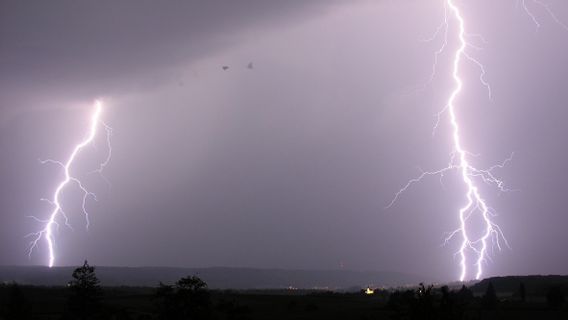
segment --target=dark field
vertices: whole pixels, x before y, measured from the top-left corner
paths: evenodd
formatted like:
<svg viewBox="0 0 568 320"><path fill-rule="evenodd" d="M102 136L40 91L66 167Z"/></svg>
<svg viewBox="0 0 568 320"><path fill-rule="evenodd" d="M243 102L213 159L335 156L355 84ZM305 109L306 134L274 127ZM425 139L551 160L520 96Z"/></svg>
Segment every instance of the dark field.
<svg viewBox="0 0 568 320"><path fill-rule="evenodd" d="M389 315L381 306L381 297L371 297L358 294L298 294L279 291L250 292L250 293L223 291L210 291L212 308L211 319L347 319L352 318L363 319ZM109 319L140 319L154 319L156 315L156 309L155 288L104 288L103 311ZM31 306L31 319L60 319L66 310L66 288L49 288L25 287L22 290ZM6 298L6 288L2 289L2 301Z"/></svg>
<svg viewBox="0 0 568 320"><path fill-rule="evenodd" d="M338 293L318 291L286 290L251 290L247 291L213 290L207 291L209 299L206 318L213 319L568 319L568 309L565 303L553 306L546 295L532 294L528 286L524 302L518 292L500 292L497 286L497 301L487 302L483 294L476 292L487 286L487 282L482 282L467 291L474 295L466 299L459 298L458 289L448 291L449 295L445 297L438 287L426 292L427 288L400 289L395 295L392 291L381 291L373 295L366 295L362 293ZM68 287L53 287L15 286L12 284L0 286L0 302L3 319L80 319L68 313L68 299L71 293ZM157 288L140 287L103 287L100 306L95 316L88 316L87 319L169 319L159 313L160 298L156 297ZM519 278L512 280L495 279L495 283L506 283L512 287ZM193 319L199 319L204 317L197 316Z"/></svg>

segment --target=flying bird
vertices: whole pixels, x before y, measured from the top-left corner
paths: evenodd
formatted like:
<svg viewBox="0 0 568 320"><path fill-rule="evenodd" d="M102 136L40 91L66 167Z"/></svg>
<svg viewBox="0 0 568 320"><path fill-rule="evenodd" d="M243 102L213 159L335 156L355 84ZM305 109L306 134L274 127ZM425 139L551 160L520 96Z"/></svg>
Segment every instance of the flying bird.
<svg viewBox="0 0 568 320"><path fill-rule="evenodd" d="M222 69L225 71L229 69L229 66L222 66Z"/></svg>
<svg viewBox="0 0 568 320"><path fill-rule="evenodd" d="M250 62L247 66L247 68L252 70L253 68L253 62Z"/></svg>

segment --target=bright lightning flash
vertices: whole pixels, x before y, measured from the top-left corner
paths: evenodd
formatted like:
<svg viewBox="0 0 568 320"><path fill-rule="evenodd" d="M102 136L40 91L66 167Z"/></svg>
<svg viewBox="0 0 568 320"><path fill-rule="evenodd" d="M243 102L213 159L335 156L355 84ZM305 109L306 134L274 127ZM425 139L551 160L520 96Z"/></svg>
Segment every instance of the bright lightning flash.
<svg viewBox="0 0 568 320"><path fill-rule="evenodd" d="M462 89L463 84L459 74L460 63L463 58L469 56L464 52L467 46L467 42L465 38L465 23L458 7L454 4L452 0L448 0L447 5L450 10L458 21L460 46L454 56L452 77L455 83L455 87L448 100L447 104L453 131L452 136L455 151L459 160L459 168L463 181L467 187L467 204L459 210L460 226L458 230L451 233L446 240L451 239L458 231L462 236L462 243L459 252L461 259L461 270L460 281L464 280L467 274L466 255L466 249L471 248L477 255L477 259L475 264L477 269L475 278L479 280L483 271L482 266L487 254L487 242L493 234L497 240L497 245L499 245L499 235L503 236L500 228L490 219L490 210L485 201L480 195L477 187L472 179L472 175L479 171L472 167L467 159L467 152L464 150L460 140L459 131L459 125L456 113L456 106L455 101ZM467 219L475 212L482 215L485 231L482 236L476 239L471 238L467 231ZM497 182L501 185L501 180ZM489 174L489 178L493 177Z"/></svg>
<svg viewBox="0 0 568 320"><path fill-rule="evenodd" d="M450 26L450 15L457 25L457 30L459 46L453 55L452 74L454 85L453 89L448 97L446 105L437 115L437 120L434 130L438 125L441 114L448 112L451 126L452 140L453 149L448 166L436 171L424 172L416 178L411 180L397 192L388 207L392 206L397 200L399 196L413 184L428 176L441 175L451 170L457 170L466 188L465 194L466 202L464 206L459 209L459 227L448 235L445 239L445 243L457 236L461 236L461 244L457 253L460 258L460 281L464 281L468 276L469 270L468 266L473 264L475 279L480 279L483 273L484 262L489 259L488 250L489 242L493 243L497 248L501 249L500 238L508 246L500 227L492 220L494 213L480 194L476 181L479 179L486 183L495 185L500 191L507 191L502 181L494 175L493 171L498 168L502 168L511 159L512 155L502 163L486 169L478 169L471 164L468 159L472 154L465 149L460 136L460 124L457 112L457 100L463 88L463 81L460 75L461 66L465 60L477 66L480 71L480 82L486 87L491 99L491 92L489 84L484 80L485 70L482 64L467 52L467 48L480 49L468 40L473 37L484 39L478 35L466 33L465 22L459 7L451 0L445 0L445 18L437 33L444 30L444 41L440 49L436 52L431 81L434 77L439 55L445 50L448 42L448 30ZM477 236L473 235L471 224L471 217L480 217L483 225L483 232ZM474 259L472 263L468 261L469 255L473 255Z"/></svg>
<svg viewBox="0 0 568 320"><path fill-rule="evenodd" d="M38 242L43 238L47 244L49 257L48 266L51 267L55 264L55 246L53 233L55 228L59 226L58 219L62 217L66 226L71 228L68 217L62 207L60 198L65 187L71 184L75 184L82 192L82 212L85 216L87 230L89 226L89 215L86 206L87 198L90 197L96 200L96 195L88 190L82 182L76 177L72 175L71 170L78 154L86 147L91 144L97 135L99 127L103 127L106 132L107 138L108 155L105 159L94 172L101 173L110 160L111 152L110 140L111 130L100 118L103 108L101 101L96 101L94 111L91 117L89 130L85 139L75 146L72 151L66 162L61 162L53 160L46 160L41 163L57 163L63 170L64 174L64 178L56 187L51 200L46 200L54 207L46 221L35 217L30 217L37 221L44 223L44 228L37 232L27 235L33 238L30 245L29 256L38 245Z"/></svg>

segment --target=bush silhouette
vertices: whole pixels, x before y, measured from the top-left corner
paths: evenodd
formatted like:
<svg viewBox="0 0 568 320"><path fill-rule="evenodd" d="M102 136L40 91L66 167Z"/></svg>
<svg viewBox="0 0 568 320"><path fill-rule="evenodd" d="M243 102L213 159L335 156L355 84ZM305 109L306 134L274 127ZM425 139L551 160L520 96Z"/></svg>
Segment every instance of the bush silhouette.
<svg viewBox="0 0 568 320"><path fill-rule="evenodd" d="M561 308L565 301L565 296L563 291L561 287L551 287L547 293L546 298L548 303L550 307L556 309Z"/></svg>
<svg viewBox="0 0 568 320"><path fill-rule="evenodd" d="M436 319L437 310L435 306L435 297L433 293L433 285L427 286L427 287L421 282L416 290L396 291L389 296L387 307L395 312L394 317L402 319Z"/></svg>
<svg viewBox="0 0 568 320"><path fill-rule="evenodd" d="M23 293L20 286L16 283L12 283L7 286L8 292L8 296L5 303L4 307L0 315L0 320L4 315L5 319L18 320L31 319L30 309L30 305Z"/></svg>
<svg viewBox="0 0 568 320"><path fill-rule="evenodd" d="M434 305L433 284L427 287L422 283L420 283L418 288L415 292L415 297L414 304L412 308L411 317L413 319L432 319L436 318L436 311Z"/></svg>
<svg viewBox="0 0 568 320"><path fill-rule="evenodd" d="M217 303L217 308L220 312L225 314L226 319L230 320L237 319L241 320L242 319L247 319L247 316L251 311L249 307L245 305L240 304L235 298L228 300L223 298Z"/></svg>
<svg viewBox="0 0 568 320"><path fill-rule="evenodd" d="M159 319L177 320L178 319L208 319L210 316L210 297L207 285L203 280L196 276L190 276L178 280L174 286L168 285L160 284L156 292L158 315Z"/></svg>
<svg viewBox="0 0 568 320"><path fill-rule="evenodd" d="M474 297L473 292L464 285L462 285L462 287L457 293L457 298L460 304L468 304L472 301Z"/></svg>

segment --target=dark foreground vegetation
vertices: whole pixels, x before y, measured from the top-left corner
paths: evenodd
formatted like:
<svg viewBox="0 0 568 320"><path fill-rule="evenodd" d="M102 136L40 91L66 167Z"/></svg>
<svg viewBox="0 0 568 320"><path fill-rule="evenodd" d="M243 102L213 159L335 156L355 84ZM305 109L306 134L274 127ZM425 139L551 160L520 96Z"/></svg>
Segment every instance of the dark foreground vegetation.
<svg viewBox="0 0 568 320"><path fill-rule="evenodd" d="M159 284L158 288L140 287L100 287L94 268L86 263L74 271L67 287L51 287L23 286L13 283L0 285L0 320L37 319L172 319L359 319L568 319L568 305L565 301L568 286L563 277L552 281L550 277L513 277L485 280L470 288L464 286L452 288L445 286L436 288L422 284L416 287L393 290L375 290L374 294L368 295L363 292L341 293L326 291L278 290L249 290L243 291L209 290L207 284L197 276L186 276L171 285Z"/></svg>

